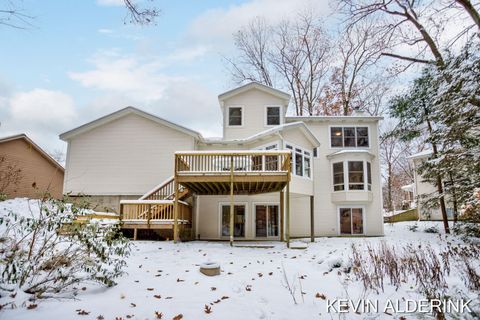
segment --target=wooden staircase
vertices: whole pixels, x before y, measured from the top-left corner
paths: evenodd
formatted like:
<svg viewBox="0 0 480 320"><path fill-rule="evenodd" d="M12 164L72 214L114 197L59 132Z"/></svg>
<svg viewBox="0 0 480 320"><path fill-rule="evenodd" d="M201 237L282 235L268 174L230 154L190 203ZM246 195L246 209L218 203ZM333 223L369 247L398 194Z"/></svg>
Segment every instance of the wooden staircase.
<svg viewBox="0 0 480 320"><path fill-rule="evenodd" d="M172 176L145 194L137 200L120 200L120 219L122 222L122 228L129 229L134 229L134 239L136 234L136 229L173 229L175 198L175 181L173 176ZM185 201L191 194L189 190L184 187L179 187L178 206L179 213L178 218L178 223L183 226L187 226L191 225L192 217L192 212L191 205Z"/></svg>

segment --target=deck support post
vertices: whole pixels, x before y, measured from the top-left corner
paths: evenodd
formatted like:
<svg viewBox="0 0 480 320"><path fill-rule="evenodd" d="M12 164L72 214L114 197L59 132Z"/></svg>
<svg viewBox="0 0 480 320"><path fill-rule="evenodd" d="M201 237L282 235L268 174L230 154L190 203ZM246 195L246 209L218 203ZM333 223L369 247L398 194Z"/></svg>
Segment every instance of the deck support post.
<svg viewBox="0 0 480 320"><path fill-rule="evenodd" d="M234 170L233 156L231 156L230 163L230 228L229 232L230 236L230 246L233 246L234 236L234 200L233 195L234 191L233 180L233 168Z"/></svg>
<svg viewBox="0 0 480 320"><path fill-rule="evenodd" d="M138 234L137 230L139 229L135 228L134 229L133 240L136 241L137 239L137 232Z"/></svg>
<svg viewBox="0 0 480 320"><path fill-rule="evenodd" d="M284 223L285 217L285 210L284 205L285 207L284 198L284 192L282 189L280 192L280 200L279 204L280 208L280 241L283 242L285 238L285 221Z"/></svg>
<svg viewBox="0 0 480 320"><path fill-rule="evenodd" d="M290 183L288 180L286 188L286 234L287 248L290 248Z"/></svg>
<svg viewBox="0 0 480 320"><path fill-rule="evenodd" d="M177 156L175 156L175 165L174 186L175 195L174 202L174 222L173 229L174 239L174 243L177 243L179 237L178 230L178 221L179 207L178 203L179 199L179 185L177 177Z"/></svg>
<svg viewBox="0 0 480 320"><path fill-rule="evenodd" d="M311 233L311 242L315 242L315 236L314 219L314 195L310 196L310 213Z"/></svg>

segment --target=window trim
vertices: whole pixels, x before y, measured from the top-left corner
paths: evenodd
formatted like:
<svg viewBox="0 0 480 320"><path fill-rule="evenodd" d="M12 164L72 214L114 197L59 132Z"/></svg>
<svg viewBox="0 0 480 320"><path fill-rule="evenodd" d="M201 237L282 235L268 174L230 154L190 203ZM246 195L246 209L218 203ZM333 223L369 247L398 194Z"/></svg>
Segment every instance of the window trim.
<svg viewBox="0 0 480 320"><path fill-rule="evenodd" d="M230 206L230 202L221 201L219 202L218 203L218 227L217 225L218 237L220 239L227 239L230 237L228 236L223 236L222 233L222 207L225 206ZM235 237L233 238L240 239L245 239L248 237L249 225L248 221L249 217L249 209L248 202L233 202L234 206L237 205L243 205L245 208L245 236L243 237Z"/></svg>
<svg viewBox="0 0 480 320"><path fill-rule="evenodd" d="M245 113L244 114L245 107L242 105L231 105L226 107L226 127L231 128L240 128L244 127ZM230 125L230 109L232 108L240 108L241 110L241 125Z"/></svg>
<svg viewBox="0 0 480 320"><path fill-rule="evenodd" d="M370 149L371 147L371 137L372 139L370 127L368 124L363 125L357 124L349 124L341 123L343 124L335 125L329 125L328 128L328 141L329 149L336 149L334 150L343 149ZM359 127L365 127L367 128L368 138L368 146L364 147L357 147L359 146L351 147L345 147L344 144L344 137L343 128L346 128L345 127L355 128L355 144L357 144L357 138L356 134L358 126ZM332 140L331 129L337 127L338 127L342 128L342 146L340 147L336 147L332 146Z"/></svg>
<svg viewBox="0 0 480 320"><path fill-rule="evenodd" d="M265 105L264 108L264 127L274 127L282 124L283 122L282 110L282 106L280 105ZM273 107L278 108L279 110L279 124L275 125L269 125L268 122L268 108L272 108Z"/></svg>
<svg viewBox="0 0 480 320"><path fill-rule="evenodd" d="M337 206L337 235L339 236L343 236L347 237L352 236L365 236L366 232L366 206L362 205L357 205L353 204L351 205L347 205ZM347 234L343 234L341 233L340 214L340 210L342 209L362 209L362 220L363 232L358 234L352 234L354 233ZM352 229L352 224L351 227Z"/></svg>

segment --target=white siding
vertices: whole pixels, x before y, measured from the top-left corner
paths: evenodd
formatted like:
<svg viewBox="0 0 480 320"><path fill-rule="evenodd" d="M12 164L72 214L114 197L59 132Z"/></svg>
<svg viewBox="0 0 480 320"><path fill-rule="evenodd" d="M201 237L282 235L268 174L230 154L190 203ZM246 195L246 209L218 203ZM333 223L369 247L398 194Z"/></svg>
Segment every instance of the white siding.
<svg viewBox="0 0 480 320"><path fill-rule="evenodd" d="M252 89L234 96L224 102L224 139L228 140L245 138L253 135L271 127L265 126L265 109L267 105L277 105L285 108L283 101L277 97L259 90L257 89ZM243 122L241 127L228 127L228 106L243 106ZM281 109L282 120L285 109Z"/></svg>
<svg viewBox="0 0 480 320"><path fill-rule="evenodd" d="M330 236L339 235L339 218L338 207L342 206L361 207L365 207L364 222L364 234L369 235L383 235L383 224L380 170L378 152L378 133L377 123L373 122L365 123L360 123L354 118L345 118L338 122L330 121L308 121L306 124L321 143L318 149L318 156L314 162L315 230L315 235ZM331 164L331 160L326 156L339 150L330 147L329 134L329 127L333 125L343 126L348 125L364 125L369 127L370 143L371 147L367 150L375 156L371 161L372 181L371 201L358 201L332 202L333 182ZM342 159L350 158L355 159L358 155L349 154L342 156ZM346 198L357 198L353 193Z"/></svg>
<svg viewBox="0 0 480 320"><path fill-rule="evenodd" d="M81 193L89 195L139 195L143 194L162 181L173 175L174 152L180 150L194 150L194 138L186 134L133 114L129 114L121 118L74 137L69 142L65 179L64 192Z"/></svg>

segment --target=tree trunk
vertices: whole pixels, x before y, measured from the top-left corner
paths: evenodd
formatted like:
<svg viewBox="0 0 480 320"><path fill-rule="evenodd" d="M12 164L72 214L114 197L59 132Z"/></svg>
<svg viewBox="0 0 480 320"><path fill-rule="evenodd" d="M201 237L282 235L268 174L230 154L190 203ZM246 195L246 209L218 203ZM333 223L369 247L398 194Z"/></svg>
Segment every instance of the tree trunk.
<svg viewBox="0 0 480 320"><path fill-rule="evenodd" d="M443 223L446 235L450 233L450 231L446 209L445 201L444 196L443 183L440 174L437 174L436 181L437 186L437 190L440 196L439 200ZM433 151L433 155L436 159L438 152L436 144L432 144ZM428 122L429 123L429 127L430 127L430 123Z"/></svg>
<svg viewBox="0 0 480 320"><path fill-rule="evenodd" d="M387 205L390 213L393 209L392 190L393 189L392 184L392 165L390 162L388 165L388 180L387 187L388 201Z"/></svg>
<svg viewBox="0 0 480 320"><path fill-rule="evenodd" d="M458 3L464 8L478 27L480 30L480 15L478 12L469 0L454 0Z"/></svg>
<svg viewBox="0 0 480 320"><path fill-rule="evenodd" d="M456 193L456 189L454 183L453 176L451 172L449 172L449 176L452 189L452 196L453 208L453 212L454 224L457 222L458 218L458 205Z"/></svg>

